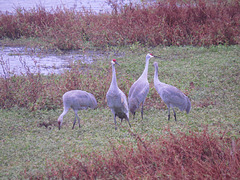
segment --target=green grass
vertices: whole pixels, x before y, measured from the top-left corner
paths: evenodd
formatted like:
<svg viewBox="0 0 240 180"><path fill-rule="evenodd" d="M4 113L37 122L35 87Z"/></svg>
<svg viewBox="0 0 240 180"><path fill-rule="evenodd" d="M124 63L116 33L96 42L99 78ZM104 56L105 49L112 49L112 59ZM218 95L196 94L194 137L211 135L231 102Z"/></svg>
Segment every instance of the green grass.
<svg viewBox="0 0 240 180"><path fill-rule="evenodd" d="M125 52L125 57L117 59L121 65L116 68L119 87L126 85L121 81L121 77L127 77L131 80L136 80L143 71L145 64L145 55L149 51L156 55L161 56L161 59L151 59L149 66L149 80L151 88L146 103L143 122L140 116L140 112L137 112L135 120L130 115L131 130L146 139L153 137L158 137L166 133L168 128L173 132L182 131L187 133L190 131L201 131L207 126L209 131L219 135L225 133L229 136L240 138L240 112L239 114L240 100L239 72L240 66L240 46L219 46L207 48L202 47L198 48L194 47L158 47L150 49L140 46L134 53L130 51L134 47L114 49L114 51ZM26 109L16 107L9 110L0 109L0 165L0 179L22 179L24 176L24 171L31 173L44 172L47 163L53 161L64 161L66 155L71 157L78 156L78 153L89 153L93 151L99 151L104 152L111 148L109 142L116 144L123 144L127 142L136 142L128 132L129 126L125 120L121 125L118 118L118 129L116 132L114 128L113 116L108 108L100 107L96 110L79 111L82 126L80 130L76 125L74 130L71 129L74 117L73 111L70 111L64 118L62 129L59 131L56 125L57 119L62 111L62 107L56 110L30 112ZM157 95L153 85L153 77L154 69L152 65L155 60L159 63L159 77L160 81L176 86L191 97L192 107L190 114L186 114L177 110L177 115L178 121L175 122L171 111L171 120L167 122L167 108L160 109L161 100ZM96 61L92 68L101 67L105 69L110 67L109 59L114 58L114 53L110 53L110 57L100 61ZM46 127L40 126L43 122L53 125ZM195 87L190 87L192 82Z"/></svg>

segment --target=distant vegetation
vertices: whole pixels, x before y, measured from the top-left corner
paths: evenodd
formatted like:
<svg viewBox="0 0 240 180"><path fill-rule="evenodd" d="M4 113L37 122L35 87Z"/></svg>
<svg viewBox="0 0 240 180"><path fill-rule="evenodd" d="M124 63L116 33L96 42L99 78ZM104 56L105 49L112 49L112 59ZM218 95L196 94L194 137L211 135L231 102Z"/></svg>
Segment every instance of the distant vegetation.
<svg viewBox="0 0 240 180"><path fill-rule="evenodd" d="M139 4L119 5L110 1L109 2L112 6L112 12L97 14L91 11L84 10L80 11L59 8L48 11L42 6L28 10L19 7L14 13L1 12L0 17L0 38L8 38L12 39L25 38L39 38L33 45L48 49L58 49L62 50L79 49L85 49L93 46L98 47L119 46L137 43L150 46L164 45L165 46L175 45L179 46L181 45L206 46L222 44L230 45L239 44L240 40L240 21L240 0L219 0L215 1L201 0L194 1L192 0L168 0L154 2L149 5Z"/></svg>

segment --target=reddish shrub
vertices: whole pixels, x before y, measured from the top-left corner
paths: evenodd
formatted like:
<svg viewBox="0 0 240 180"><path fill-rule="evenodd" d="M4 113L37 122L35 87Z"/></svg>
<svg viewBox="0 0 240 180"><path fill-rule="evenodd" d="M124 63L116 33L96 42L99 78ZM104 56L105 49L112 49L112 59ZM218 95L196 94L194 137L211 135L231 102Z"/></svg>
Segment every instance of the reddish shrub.
<svg viewBox="0 0 240 180"><path fill-rule="evenodd" d="M54 109L62 106L62 95L69 90L78 89L84 90L93 93L98 102L99 106L106 107L106 102L105 97L111 81L111 77L110 68L108 71L104 70L84 70L89 68L84 67L86 65L76 64L73 65L70 70L60 75L61 76L52 74L46 77L42 75L38 72L31 72L26 65L25 68L27 73L20 76L14 75L9 77L8 75L9 71L3 61L4 60L0 60L0 63L5 71L5 77L0 77L0 108L10 108L16 106L21 107L25 107L31 110L44 109ZM123 78L121 79L126 83L131 84L133 83ZM120 87L126 92L129 86Z"/></svg>
<svg viewBox="0 0 240 180"><path fill-rule="evenodd" d="M154 46L159 45L193 45L204 46L223 44L239 44L240 38L239 24L240 12L240 4L239 0L230 0L232 1L219 0L215 2L204 0L195 1L189 0L171 0L154 2L150 5L144 5L144 3L137 5L132 4L126 5L118 4L108 1L111 4L113 9L111 13L95 14L90 11L78 11L58 8L49 12L42 7L40 7L28 11L24 9L17 9L13 15L6 12L0 14L0 38L7 37L14 39L22 36L29 37L38 37L44 42L47 48L68 49L74 49L85 48L90 45L101 47L132 44L137 42L143 44Z"/></svg>
<svg viewBox="0 0 240 180"><path fill-rule="evenodd" d="M51 164L50 162L48 165L46 174L38 174L38 179L48 178L49 179L56 179L60 178L65 179L136 179L205 179L238 179L240 176L239 167L240 169L240 139L233 139L221 136L220 138L208 133L207 130L201 133L191 132L187 134L179 132L175 135L168 130L168 135L154 140L144 140L134 133L130 132L137 141L137 148L132 144L117 146L110 143L112 147L112 150L103 154L99 152L95 152L88 155L81 155L81 159L71 158L67 157L67 162L62 162ZM34 179L37 177L26 173L26 178Z"/></svg>

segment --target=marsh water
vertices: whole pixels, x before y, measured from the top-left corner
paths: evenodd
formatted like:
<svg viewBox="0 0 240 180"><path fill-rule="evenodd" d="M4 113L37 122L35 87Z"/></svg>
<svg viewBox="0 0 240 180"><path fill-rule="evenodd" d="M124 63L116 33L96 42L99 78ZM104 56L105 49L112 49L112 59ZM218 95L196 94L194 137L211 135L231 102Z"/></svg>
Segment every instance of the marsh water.
<svg viewBox="0 0 240 180"><path fill-rule="evenodd" d="M8 76L12 73L13 74L17 74L26 73L26 71L37 72L39 71L43 74L56 73L60 73L64 70L69 68L69 64L75 61L80 61L83 63L91 63L95 60L103 57L103 52L94 52L90 51L83 53L79 51L70 51L66 53L60 55L56 54L44 54L33 52L23 47L0 47L0 76ZM45 8L47 10L55 9L58 7L62 8L63 7L70 9L73 8L80 11L83 7L86 9L90 9L96 13L109 11L111 8L107 1L108 0L34 0L0 0L0 11L5 12L14 13L15 10L20 7L26 9L26 10L40 6ZM130 2L140 2L140 0L123 0L119 1L126 4Z"/></svg>
<svg viewBox="0 0 240 180"><path fill-rule="evenodd" d="M6 11L13 12L16 8L20 7L26 9L33 8L39 6L43 7L47 10L55 9L57 7L64 7L69 9L73 8L77 10L81 10L82 8L83 7L87 9L90 9L97 12L103 11L110 10L111 7L106 3L106 0L0 0L0 10L2 11ZM127 3L130 1L128 0L129 1L123 1Z"/></svg>
<svg viewBox="0 0 240 180"><path fill-rule="evenodd" d="M33 73L37 73L39 72L46 75L52 73L61 73L65 70L70 68L69 65L77 61L79 61L84 64L89 64L96 60L104 58L107 55L100 51L85 51L84 53L80 51L69 51L61 54L53 53L46 53L48 54L37 52L30 52L32 51L23 47L2 47L0 50L0 76L8 77L12 74L20 75L21 73L25 73L29 72Z"/></svg>

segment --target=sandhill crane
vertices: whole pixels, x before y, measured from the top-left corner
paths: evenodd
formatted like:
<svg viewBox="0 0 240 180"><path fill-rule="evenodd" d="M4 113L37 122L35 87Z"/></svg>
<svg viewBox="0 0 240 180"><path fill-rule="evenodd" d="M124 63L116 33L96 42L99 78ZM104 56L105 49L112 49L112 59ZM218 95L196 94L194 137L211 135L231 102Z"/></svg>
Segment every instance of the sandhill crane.
<svg viewBox="0 0 240 180"><path fill-rule="evenodd" d="M148 67L150 58L155 57L151 54L149 52L146 56L146 61L145 68L142 74L139 78L131 87L129 91L128 100L130 113L131 112L135 118L135 113L138 108L139 108L140 104L142 104L141 115L143 120L143 106L146 98L149 91L149 85L147 77L148 73Z"/></svg>
<svg viewBox="0 0 240 180"><path fill-rule="evenodd" d="M154 62L155 71L154 76L154 84L155 88L159 94L161 98L167 106L168 108L168 120L170 120L170 108L172 108L174 113L175 121L177 121L175 112L174 107L178 107L181 111L185 110L187 113L187 115L190 111L191 107L191 103L188 97L178 89L175 87L171 85L166 84L159 81L158 76L158 63L156 62Z"/></svg>
<svg viewBox="0 0 240 180"><path fill-rule="evenodd" d="M63 98L63 104L64 108L63 113L59 116L58 120L59 130L60 130L62 123L64 114L65 116L71 107L72 108L75 114L75 118L72 129L74 129L75 124L77 119L78 119L79 128L81 127L80 124L80 119L77 114L78 111L81 110L90 108L92 109L96 109L97 107L97 102L95 98L92 94L85 91L79 90L72 90L65 93L62 98Z"/></svg>
<svg viewBox="0 0 240 180"><path fill-rule="evenodd" d="M116 77L115 64L117 64L119 65L115 59L114 59L111 61L112 65L112 81L109 89L106 95L107 103L112 112L112 113L114 116L115 130L117 130L116 120L116 116L117 116L121 119L121 123L124 117L128 122L130 127L131 127L129 120L129 112L127 100L126 95L119 89L117 84Z"/></svg>

